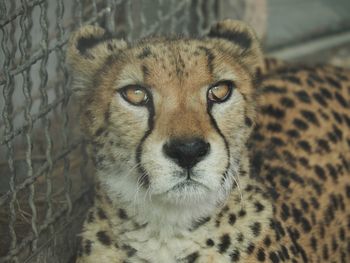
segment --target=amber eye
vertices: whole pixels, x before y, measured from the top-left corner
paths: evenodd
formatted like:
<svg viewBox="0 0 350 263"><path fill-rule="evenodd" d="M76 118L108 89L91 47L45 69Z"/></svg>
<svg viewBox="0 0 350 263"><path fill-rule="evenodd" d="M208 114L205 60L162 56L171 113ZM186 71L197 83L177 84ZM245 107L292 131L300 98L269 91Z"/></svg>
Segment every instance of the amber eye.
<svg viewBox="0 0 350 263"><path fill-rule="evenodd" d="M121 89L121 93L123 98L128 102L134 105L135 105L139 106L144 105L148 102L149 98L148 93L145 88L142 87L137 85L130 85Z"/></svg>
<svg viewBox="0 0 350 263"><path fill-rule="evenodd" d="M233 83L230 81L220 81L209 88L208 93L208 99L213 102L222 102L229 98L230 95L233 87Z"/></svg>

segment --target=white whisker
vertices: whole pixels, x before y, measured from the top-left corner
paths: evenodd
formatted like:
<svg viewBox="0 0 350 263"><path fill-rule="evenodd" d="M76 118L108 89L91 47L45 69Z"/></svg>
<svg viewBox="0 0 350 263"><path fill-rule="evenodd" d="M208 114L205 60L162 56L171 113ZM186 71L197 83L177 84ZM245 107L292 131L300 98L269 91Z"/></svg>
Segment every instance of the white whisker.
<svg viewBox="0 0 350 263"><path fill-rule="evenodd" d="M234 181L236 185L240 196L240 200L241 208L243 209L245 205L244 202L243 194L240 184L239 179L239 175L238 170L236 165L234 165L233 167L232 165L233 175L232 173L232 178Z"/></svg>

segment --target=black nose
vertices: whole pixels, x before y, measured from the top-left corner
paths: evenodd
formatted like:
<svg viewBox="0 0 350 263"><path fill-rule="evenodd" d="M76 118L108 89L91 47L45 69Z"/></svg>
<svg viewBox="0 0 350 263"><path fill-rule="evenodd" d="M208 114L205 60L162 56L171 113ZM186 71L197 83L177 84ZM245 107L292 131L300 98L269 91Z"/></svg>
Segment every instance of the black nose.
<svg viewBox="0 0 350 263"><path fill-rule="evenodd" d="M191 138L189 139L173 139L171 140L163 146L163 150L165 154L176 162L180 166L184 168L190 169L201 160L208 154L210 148L210 144L199 138Z"/></svg>

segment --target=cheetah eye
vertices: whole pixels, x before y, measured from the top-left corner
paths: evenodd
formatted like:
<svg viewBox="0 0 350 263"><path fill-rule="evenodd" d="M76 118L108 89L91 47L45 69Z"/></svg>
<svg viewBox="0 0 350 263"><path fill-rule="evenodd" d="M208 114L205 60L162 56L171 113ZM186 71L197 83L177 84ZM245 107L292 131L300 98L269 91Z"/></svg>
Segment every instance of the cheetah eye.
<svg viewBox="0 0 350 263"><path fill-rule="evenodd" d="M148 93L146 89L138 85L129 85L123 88L122 88L120 92L123 98L132 105L141 106L145 105L149 101L149 97Z"/></svg>
<svg viewBox="0 0 350 263"><path fill-rule="evenodd" d="M233 82L224 80L225 81L220 81L216 83L209 88L207 96L209 101L218 103L226 101L230 96L234 87L234 86Z"/></svg>

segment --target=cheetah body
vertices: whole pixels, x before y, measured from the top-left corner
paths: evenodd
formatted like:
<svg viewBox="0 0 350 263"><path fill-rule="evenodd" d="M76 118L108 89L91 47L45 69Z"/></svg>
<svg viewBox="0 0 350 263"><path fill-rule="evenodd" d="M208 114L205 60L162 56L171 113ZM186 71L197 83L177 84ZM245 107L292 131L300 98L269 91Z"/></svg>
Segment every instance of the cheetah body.
<svg viewBox="0 0 350 263"><path fill-rule="evenodd" d="M67 55L73 72L73 84L81 104L83 131L90 141L97 172L95 205L89 211L83 228L77 262L332 262L347 262L350 257L349 213L350 179L349 129L350 125L350 72L334 67L292 68L268 59L265 64L253 30L239 22L227 20L214 25L208 37L201 39L182 39L150 38L131 46L122 41L107 37L102 29L94 27L84 28L72 36ZM164 154L164 147L171 139L201 137L210 143L210 149L204 158L185 170L183 163L188 161ZM210 102L210 93L214 86L231 93L221 101ZM195 182L182 184L184 174L195 178ZM137 84L143 87L129 96L129 91ZM139 104L139 93L145 100L145 104Z"/></svg>

